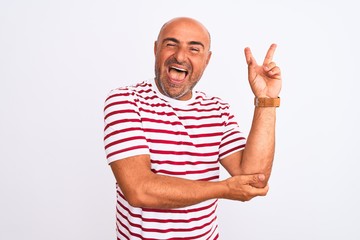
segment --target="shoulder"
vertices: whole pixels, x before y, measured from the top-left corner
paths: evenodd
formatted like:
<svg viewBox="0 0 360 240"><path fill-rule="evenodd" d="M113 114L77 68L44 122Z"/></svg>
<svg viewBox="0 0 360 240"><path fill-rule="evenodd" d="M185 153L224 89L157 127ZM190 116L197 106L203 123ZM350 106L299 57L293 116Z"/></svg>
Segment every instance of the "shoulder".
<svg viewBox="0 0 360 240"><path fill-rule="evenodd" d="M216 106L222 109L228 109L229 107L229 103L225 101L221 98L216 96L212 96L200 91L196 91L196 97L194 103L202 106Z"/></svg>
<svg viewBox="0 0 360 240"><path fill-rule="evenodd" d="M153 92L152 87L150 83L146 81L144 81L139 83L132 85L125 86L113 89L109 92L106 98L106 102L111 102L115 100L121 100L119 99L128 100L133 100L137 99L146 98L151 95L153 94Z"/></svg>
<svg viewBox="0 0 360 240"><path fill-rule="evenodd" d="M134 96L139 95L150 92L152 90L151 88L151 84L145 81L132 85L124 86L117 88L113 89L109 92L108 97L117 96Z"/></svg>

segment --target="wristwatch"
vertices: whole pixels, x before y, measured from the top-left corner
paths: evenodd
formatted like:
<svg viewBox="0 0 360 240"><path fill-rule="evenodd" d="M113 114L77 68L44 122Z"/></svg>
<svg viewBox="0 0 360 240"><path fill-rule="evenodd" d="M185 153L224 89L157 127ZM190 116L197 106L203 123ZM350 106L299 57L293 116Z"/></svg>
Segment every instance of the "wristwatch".
<svg viewBox="0 0 360 240"><path fill-rule="evenodd" d="M279 107L280 105L280 97L276 98L261 98L255 97L254 101L254 105L257 107Z"/></svg>

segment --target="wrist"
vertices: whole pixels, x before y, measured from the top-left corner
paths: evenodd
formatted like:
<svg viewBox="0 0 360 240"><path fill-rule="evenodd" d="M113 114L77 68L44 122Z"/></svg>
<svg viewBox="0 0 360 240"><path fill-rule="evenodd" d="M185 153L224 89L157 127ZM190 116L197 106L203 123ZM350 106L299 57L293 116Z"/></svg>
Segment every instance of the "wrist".
<svg viewBox="0 0 360 240"><path fill-rule="evenodd" d="M265 97L255 97L254 99L254 103L255 107L279 107L280 105L280 97L275 98Z"/></svg>

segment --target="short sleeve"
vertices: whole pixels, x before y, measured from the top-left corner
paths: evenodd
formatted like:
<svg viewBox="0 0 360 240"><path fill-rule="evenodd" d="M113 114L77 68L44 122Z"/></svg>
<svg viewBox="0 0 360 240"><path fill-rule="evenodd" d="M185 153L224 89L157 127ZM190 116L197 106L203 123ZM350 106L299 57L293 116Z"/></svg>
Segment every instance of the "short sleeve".
<svg viewBox="0 0 360 240"><path fill-rule="evenodd" d="M225 110L226 111L224 115L227 116L225 123L225 126L219 149L219 158L220 160L236 152L244 149L246 144L246 138L243 132L241 132L238 124L235 120L234 116L230 111L228 106Z"/></svg>
<svg viewBox="0 0 360 240"><path fill-rule="evenodd" d="M149 149L145 135L142 126L141 118L139 110L135 96L129 89L117 89L111 91L105 101L104 108L104 141L106 157L109 164L114 161L123 159L124 158L144 154L149 154Z"/></svg>

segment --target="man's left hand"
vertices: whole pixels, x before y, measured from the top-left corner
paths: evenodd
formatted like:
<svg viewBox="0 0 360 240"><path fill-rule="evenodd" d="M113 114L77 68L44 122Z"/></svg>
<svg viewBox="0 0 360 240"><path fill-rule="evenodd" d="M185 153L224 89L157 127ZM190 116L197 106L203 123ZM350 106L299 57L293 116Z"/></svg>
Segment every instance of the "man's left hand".
<svg viewBox="0 0 360 240"><path fill-rule="evenodd" d="M251 50L248 47L244 49L247 65L248 63L248 78L251 88L253 92L256 97L262 97L277 98L280 92L282 83L281 76L281 72L279 67L272 61L275 50L277 46L276 44L272 44L269 49L266 55L262 65L258 65L255 59L252 54Z"/></svg>

